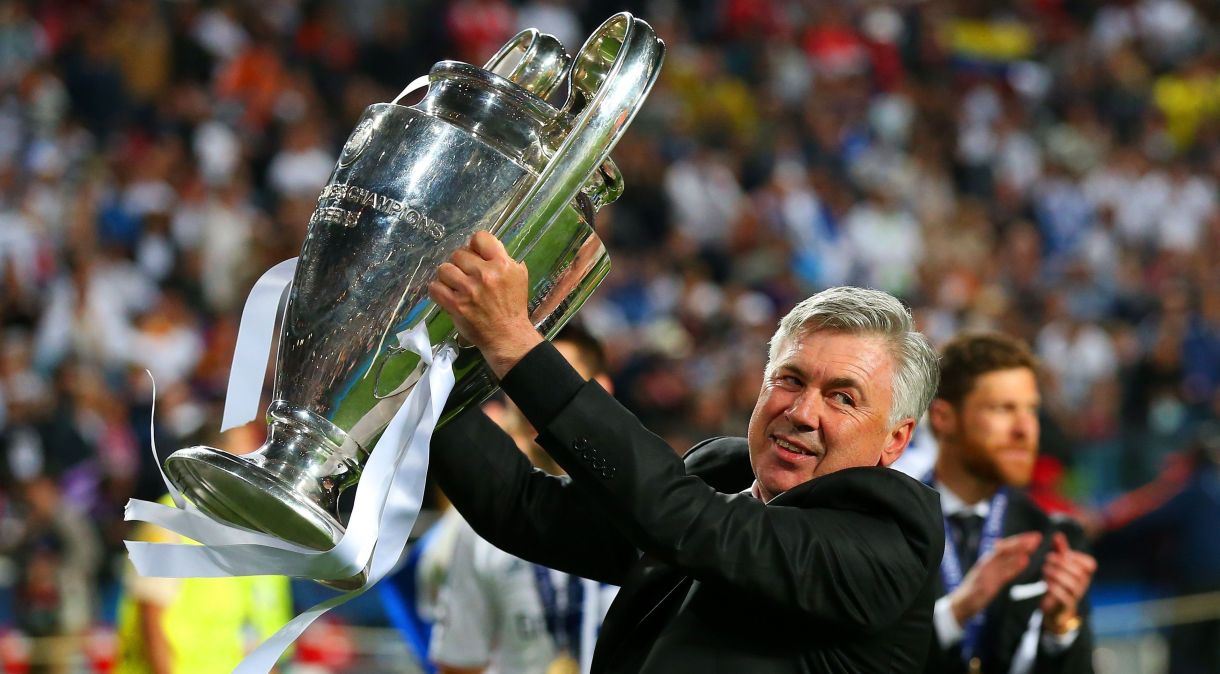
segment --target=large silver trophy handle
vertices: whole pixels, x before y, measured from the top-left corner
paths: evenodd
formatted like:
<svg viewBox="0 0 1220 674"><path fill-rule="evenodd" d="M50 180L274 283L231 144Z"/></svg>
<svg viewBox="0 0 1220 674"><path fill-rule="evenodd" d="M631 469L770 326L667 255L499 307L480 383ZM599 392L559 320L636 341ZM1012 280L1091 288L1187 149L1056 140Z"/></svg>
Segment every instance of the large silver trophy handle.
<svg viewBox="0 0 1220 674"><path fill-rule="evenodd" d="M509 253L535 270L534 259L554 260L559 269L543 275L544 288L532 288L531 315L541 333L550 340L566 324L609 271L609 260L599 238L589 228L586 239L572 240L569 249L556 259L550 251L536 251L543 234L558 215L575 199L591 211L618 198L624 186L620 175L608 156L646 98L659 73L665 48L649 24L623 12L608 19L585 41L572 66L566 110L580 113L536 180L517 205L502 216L489 230L504 242ZM461 375L440 424L445 424L467 406L481 402L493 393L497 384L477 352L464 351L454 366ZM504 66L507 54L522 50L521 64L533 58L536 64L555 63L539 56L538 39L548 39L525 30L488 61L488 70L500 68L512 73L519 71ZM588 189L593 171L601 172L598 189ZM431 314L440 313L439 307L432 306ZM592 226L592 212L585 216Z"/></svg>
<svg viewBox="0 0 1220 674"><path fill-rule="evenodd" d="M555 218L580 192L594 172L601 167L645 100L659 74L665 47L650 25L623 11L604 22L587 40L577 55L573 69L569 105L573 105L572 96L580 96L588 101L564 140L525 197L492 228L492 233L508 243L509 253L519 259L522 252L537 240L537 233L552 223ZM514 231L527 226L531 231Z"/></svg>
<svg viewBox="0 0 1220 674"><path fill-rule="evenodd" d="M530 28L520 32L486 62L484 69L513 82L542 99L547 99L561 83L565 82L571 66L572 60L560 42L552 36L541 33L536 29Z"/></svg>

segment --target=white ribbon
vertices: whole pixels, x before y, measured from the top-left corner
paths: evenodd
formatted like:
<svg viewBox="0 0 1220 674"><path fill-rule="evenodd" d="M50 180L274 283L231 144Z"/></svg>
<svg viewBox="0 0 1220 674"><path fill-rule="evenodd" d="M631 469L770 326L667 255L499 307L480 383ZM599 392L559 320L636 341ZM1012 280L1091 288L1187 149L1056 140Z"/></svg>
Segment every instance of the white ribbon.
<svg viewBox="0 0 1220 674"><path fill-rule="evenodd" d="M430 81L430 77L427 75L423 75L418 77L408 84L401 93L391 101L394 104L398 104L403 98L416 91L428 85Z"/></svg>
<svg viewBox="0 0 1220 674"><path fill-rule="evenodd" d="M221 426L221 432L254 420L257 416L278 311L290 287L298 258L292 258L276 265L264 273L251 290L242 313L230 374Z"/></svg>
<svg viewBox="0 0 1220 674"><path fill-rule="evenodd" d="M196 510L183 510L133 499L128 504L125 518L151 522L199 542L203 545L126 542L132 560L141 575L168 577L211 577L277 574L325 580L346 579L362 571L370 558L385 504L389 495L413 428L425 422L425 414L433 407L440 408L430 398L438 376L450 381L443 392L446 399L453 380L451 350L445 349L434 360L422 323L399 338L400 346L420 354L428 369L423 379L413 387L373 450L363 469L347 531L335 547L327 551L319 551L211 519Z"/></svg>
<svg viewBox="0 0 1220 674"><path fill-rule="evenodd" d="M285 649L315 620L330 609L362 594L394 570L401 557L422 502L429 458L430 439L454 383L452 361L456 354L451 348L445 348L432 362L427 374L413 389L406 402L396 415L374 450L374 454L385 445L407 443L401 451L405 453L394 471L393 488L387 496L379 523L376 543L366 582L358 589L315 605L291 621L256 649L234 670L234 674L265 674L273 668ZM420 408L419 422L411 426L404 422L407 418L416 417L414 412L402 413L409 408ZM427 344L426 336L421 329L413 337L422 337ZM363 473L368 478L372 456ZM363 479L356 498L359 503ZM351 522L356 522L354 510Z"/></svg>
<svg viewBox="0 0 1220 674"><path fill-rule="evenodd" d="M434 356L423 322L413 329L397 335L400 347L419 354L426 372L391 419L364 466L349 525L343 537L332 550L317 551L271 536L213 520L188 503L183 503L169 480L165 481L179 508L132 499L127 506L126 519L146 521L197 541L204 545L165 544L125 541L132 561L140 575L175 577L208 577L276 574L331 580L349 578L367 569L367 579L360 588L318 604L292 620L245 659L234 672L241 674L266 674L289 646L318 616L366 591L392 570L402 555L422 502L428 463L430 438L454 383L452 364L456 354L447 346ZM252 419L257 410L276 312L289 283L295 260L289 260L266 272L253 289L243 313L225 417L237 426ZM261 344L249 334L267 340Z"/></svg>

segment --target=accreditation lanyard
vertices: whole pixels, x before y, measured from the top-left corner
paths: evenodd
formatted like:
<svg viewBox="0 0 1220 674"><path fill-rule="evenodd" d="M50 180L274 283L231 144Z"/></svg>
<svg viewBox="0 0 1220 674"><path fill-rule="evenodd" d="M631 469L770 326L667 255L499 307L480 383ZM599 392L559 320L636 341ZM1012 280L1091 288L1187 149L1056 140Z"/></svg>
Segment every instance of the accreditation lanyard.
<svg viewBox="0 0 1220 674"><path fill-rule="evenodd" d="M567 651L572 657L578 657L582 619L583 588L579 578L568 576L564 601L562 606L549 568L536 564L533 565L539 597L542 604L547 630L559 652Z"/></svg>
<svg viewBox="0 0 1220 674"><path fill-rule="evenodd" d="M1007 489L1001 488L991 499L988 515L985 519L976 560L982 559L995 545L1001 539L1004 516L1008 500ZM946 595L952 593L962 582L965 572L962 566L947 516L943 520L945 531L945 547L940 568ZM975 655L984 622L985 609L972 617L967 624L963 626L962 657L964 661L970 661Z"/></svg>

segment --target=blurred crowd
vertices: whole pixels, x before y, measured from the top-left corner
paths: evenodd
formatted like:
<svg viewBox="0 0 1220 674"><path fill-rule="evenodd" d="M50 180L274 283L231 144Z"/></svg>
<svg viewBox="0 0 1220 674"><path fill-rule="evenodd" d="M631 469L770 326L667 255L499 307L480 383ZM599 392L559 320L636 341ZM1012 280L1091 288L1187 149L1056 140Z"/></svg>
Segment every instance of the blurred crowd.
<svg viewBox="0 0 1220 674"><path fill-rule="evenodd" d="M882 288L910 303L923 330L938 344L963 329L998 328L1029 340L1046 366L1043 485L1068 502L1095 508L1153 479L1202 422L1220 417L1220 6L1208 0L645 0L599 1L415 0L0 0L0 551L1 623L35 635L72 632L99 620L99 600L122 572L123 504L132 496L155 500L163 489L153 455L215 436L241 304L254 280L270 265L297 254L319 190L364 106L386 101L443 57L481 64L522 26L553 33L573 52L603 19L624 8L650 21L669 47L661 79L614 156L628 184L622 198L599 214L598 231L610 249L614 269L580 314L585 326L607 343L617 396L678 450L713 434L741 434L756 396L768 339L780 314L814 290L844 283ZM146 369L157 381L156 424L151 423L152 387Z"/></svg>

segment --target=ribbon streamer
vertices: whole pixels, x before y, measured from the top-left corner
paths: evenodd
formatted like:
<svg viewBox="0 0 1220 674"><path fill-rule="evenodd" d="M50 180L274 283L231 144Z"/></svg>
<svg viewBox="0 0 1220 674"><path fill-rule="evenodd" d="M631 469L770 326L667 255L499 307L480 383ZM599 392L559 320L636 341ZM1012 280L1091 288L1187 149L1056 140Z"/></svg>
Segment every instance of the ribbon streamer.
<svg viewBox="0 0 1220 674"><path fill-rule="evenodd" d="M427 75L422 75L410 82L391 102L394 104L399 104L401 100L410 94L424 87L428 86L431 78Z"/></svg>
<svg viewBox="0 0 1220 674"><path fill-rule="evenodd" d="M151 394L151 402L149 422L149 436L154 462L158 469L164 483L172 500L178 508L184 508L188 505L178 490L168 480L156 449L156 443L154 422L156 409L156 381L150 370L145 370L150 380L152 389Z"/></svg>
<svg viewBox="0 0 1220 674"><path fill-rule="evenodd" d="M276 265L262 275L251 290L243 310L231 368L221 425L222 432L257 418L267 364L273 339L273 333L278 311L290 287L298 258L291 258Z"/></svg>
<svg viewBox="0 0 1220 674"><path fill-rule="evenodd" d="M128 504L124 519L146 521L197 541L204 545L125 542L136 570L143 575L174 577L214 577L240 575L288 575L324 580L346 579L367 570L367 580L360 588L321 603L300 614L250 654L234 671L240 674L265 674L276 664L285 649L318 617L366 591L395 568L404 550L423 499L431 435L454 383L452 365L457 353L447 346L434 355L423 323L397 336L400 347L419 354L426 374L409 393L372 450L362 473L348 529L335 547L325 551L310 549L272 536L211 519L188 502L175 498L178 508L132 499ZM296 259L281 263L264 274L251 292L244 309L225 410L225 429L245 423L256 417L277 310L289 287ZM177 495L176 489L165 479L170 494Z"/></svg>
<svg viewBox="0 0 1220 674"><path fill-rule="evenodd" d="M380 536L374 552L366 583L356 590L320 603L294 619L250 654L233 674L266 674L275 664L286 648L315 620L330 609L362 594L394 570L400 559L422 502L429 458L430 439L453 385L452 361L456 354L450 347L437 356L424 380L420 381L411 393L427 388L428 394L414 398L425 405L420 423L416 424L411 434L405 457L396 470L395 488L390 494L379 526ZM398 428L400 433L408 429Z"/></svg>
<svg viewBox="0 0 1220 674"><path fill-rule="evenodd" d="M213 577L274 574L304 577L320 580L348 579L365 568L377 540L381 517L408 442L407 434L424 421L432 381L438 377L452 378L452 357L448 348L434 359L422 324L399 337L400 346L420 354L422 363L429 367L424 379L414 387L373 450L364 468L346 533L335 547L327 551L319 551L225 523L217 522L197 511L181 511L154 503L131 499L126 510L126 518L147 521L198 541L204 545L126 542L130 557L141 575L168 577Z"/></svg>
<svg viewBox="0 0 1220 674"><path fill-rule="evenodd" d="M266 674L283 652L318 616L364 592L393 570L404 550L422 502L428 463L430 438L454 382L451 365L456 353L446 347L434 358L422 325L399 337L400 345L420 354L424 363L430 363L426 375L412 390L371 453L359 485L350 526L338 545L328 551L316 551L262 534L211 520L197 510L184 510L132 499L126 517L146 521L197 539L205 545L126 542L131 557L141 575L160 575L172 577L212 577L232 575L296 575L320 579L347 579L368 567L367 580L360 588L310 608L281 629L254 652L235 671L244 674Z"/></svg>

